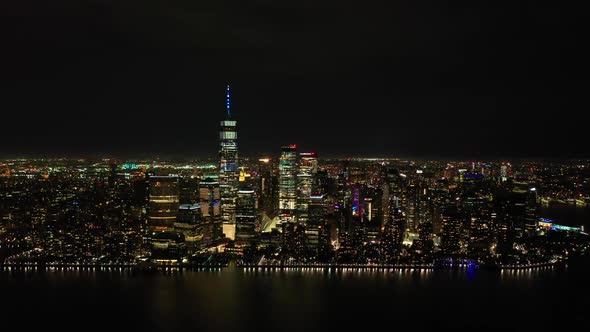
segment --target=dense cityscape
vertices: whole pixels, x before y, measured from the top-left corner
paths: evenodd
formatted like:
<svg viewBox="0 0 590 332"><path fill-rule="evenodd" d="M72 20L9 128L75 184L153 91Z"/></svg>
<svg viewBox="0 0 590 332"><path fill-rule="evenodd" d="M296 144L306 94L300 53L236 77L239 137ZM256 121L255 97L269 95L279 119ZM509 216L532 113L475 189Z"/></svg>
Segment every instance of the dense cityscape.
<svg viewBox="0 0 590 332"><path fill-rule="evenodd" d="M587 92L590 70L586 28L588 11L576 2L398 1L185 1L24 0L2 3L2 111L0 138L0 287L3 328L48 331L96 330L232 332L401 330L406 331L571 331L590 327L590 155L588 147Z"/></svg>
<svg viewBox="0 0 590 332"><path fill-rule="evenodd" d="M540 204L572 204L584 209L590 202L590 163L586 161L551 162L529 161L418 161L390 158L356 158L322 159L316 151L300 151L295 143L276 148L278 156L238 158L237 122L230 111L230 90L227 86L226 118L220 122L218 159L169 162L159 160L19 159L3 160L0 165L0 252L3 265L57 264L84 265L119 264L123 265L226 266L230 260L241 266L410 266L417 267L458 266L521 267L542 266L564 261L568 256L586 252L590 243L582 225L563 226L538 214Z"/></svg>

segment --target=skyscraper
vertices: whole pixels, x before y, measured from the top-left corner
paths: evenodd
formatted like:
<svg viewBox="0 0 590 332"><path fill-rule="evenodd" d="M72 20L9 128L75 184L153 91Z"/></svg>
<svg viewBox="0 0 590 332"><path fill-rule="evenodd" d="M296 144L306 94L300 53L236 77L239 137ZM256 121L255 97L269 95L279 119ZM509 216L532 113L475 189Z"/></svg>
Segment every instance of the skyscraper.
<svg viewBox="0 0 590 332"><path fill-rule="evenodd" d="M383 188L383 195L384 217L387 218L391 210L390 205L396 208L400 208L402 212L407 214L405 200L407 200L407 195L405 175L401 174L398 169L391 167L384 168L384 181L385 185Z"/></svg>
<svg viewBox="0 0 590 332"><path fill-rule="evenodd" d="M267 158L260 158L258 165L258 179L257 186L259 201L263 216L265 215L269 218L273 218L276 217L278 204L277 181L276 172L273 172L273 163L271 159Z"/></svg>
<svg viewBox="0 0 590 332"><path fill-rule="evenodd" d="M220 122L220 146L219 155L220 159L219 178L219 182L221 194L221 212L223 223L230 224L235 224L235 201L237 196L239 171L238 166L237 126L237 121L231 119L230 102L230 88L228 84L226 91L226 119Z"/></svg>
<svg viewBox="0 0 590 332"><path fill-rule="evenodd" d="M297 193L296 206L297 222L305 224L308 220L308 206L309 206L312 188L313 177L317 171L318 167L317 157L315 152L301 152L299 155L299 169L297 173Z"/></svg>
<svg viewBox="0 0 590 332"><path fill-rule="evenodd" d="M149 179L149 198L148 221L148 225L151 230L158 231L168 231L173 229L177 216L179 204L179 193L178 176L151 176Z"/></svg>
<svg viewBox="0 0 590 332"><path fill-rule="evenodd" d="M382 238L382 242L384 258L387 263L393 263L398 257L402 250L402 247L404 235L404 221L401 209L397 208L392 204L390 204L389 209L388 219L384 226L384 230Z"/></svg>
<svg viewBox="0 0 590 332"><path fill-rule="evenodd" d="M295 218L297 190L296 191L297 179L297 160L296 145L294 144L282 147L282 149L279 164L279 216L281 222L294 222Z"/></svg>
<svg viewBox="0 0 590 332"><path fill-rule="evenodd" d="M176 231L184 234L186 241L192 245L196 242L201 242L203 235L202 223L201 216L201 209L199 204L180 204L177 219L177 221L174 226Z"/></svg>
<svg viewBox="0 0 590 332"><path fill-rule="evenodd" d="M448 205L444 210L442 214L442 228L441 247L443 254L450 256L455 255L460 253L462 249L461 237L462 229L462 223L456 205Z"/></svg>
<svg viewBox="0 0 590 332"><path fill-rule="evenodd" d="M322 232L326 232L326 205L324 195L320 193L313 193L310 198L310 202L308 208L309 214L309 218L306 224L305 231L307 240L306 242L308 246L315 250L319 248L320 244L320 240L322 236Z"/></svg>
<svg viewBox="0 0 590 332"><path fill-rule="evenodd" d="M236 242L242 245L246 245L256 237L258 224L258 209L255 191L250 188L243 188L238 191L236 203L236 234L235 232Z"/></svg>
<svg viewBox="0 0 590 332"><path fill-rule="evenodd" d="M199 187L200 204L203 227L203 242L207 245L223 237L222 226L222 221L220 205L220 185L218 181L218 176L214 175L205 175L205 178L200 182Z"/></svg>
<svg viewBox="0 0 590 332"><path fill-rule="evenodd" d="M525 234L530 235L534 233L536 226L537 217L536 216L536 189L527 179L521 178L511 180L512 205L511 216L514 220L513 225L516 237L518 239L522 238Z"/></svg>
<svg viewBox="0 0 590 332"><path fill-rule="evenodd" d="M361 188L361 197L362 201L360 214L362 224L365 229L366 236L368 241L377 241L381 232L383 224L382 192L382 188L368 185L363 185Z"/></svg>
<svg viewBox="0 0 590 332"><path fill-rule="evenodd" d="M468 252L473 256L482 256L488 254L491 246L491 212L489 207L490 203L486 198L473 193L469 193L464 195L460 201L460 205L464 229L463 233L469 237L464 242L468 243Z"/></svg>

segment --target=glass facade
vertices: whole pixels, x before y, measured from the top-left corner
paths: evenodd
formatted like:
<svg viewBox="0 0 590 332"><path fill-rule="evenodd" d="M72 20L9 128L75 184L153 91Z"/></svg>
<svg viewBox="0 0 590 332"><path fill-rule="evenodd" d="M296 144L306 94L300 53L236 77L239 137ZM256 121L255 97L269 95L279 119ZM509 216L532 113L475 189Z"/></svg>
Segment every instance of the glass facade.
<svg viewBox="0 0 590 332"><path fill-rule="evenodd" d="M220 122L220 146L219 155L220 159L219 180L221 195L221 213L223 222L231 224L235 223L235 202L237 194L239 172L238 165L237 125L237 121L231 120L224 120Z"/></svg>
<svg viewBox="0 0 590 332"><path fill-rule="evenodd" d="M289 145L282 148L279 164L279 217L281 222L291 222L295 221L295 212L297 193L296 187L297 183L297 158L296 145Z"/></svg>
<svg viewBox="0 0 590 332"><path fill-rule="evenodd" d="M220 185L217 176L213 175L206 175L204 179L200 182L199 187L200 201L201 215L203 227L203 235L202 239L205 244L210 244L214 241L223 238L222 228L221 201Z"/></svg>
<svg viewBox="0 0 590 332"><path fill-rule="evenodd" d="M296 203L297 217L297 221L301 223L306 224L309 218L308 207L309 207L313 178L317 171L318 167L317 157L315 152L303 152L299 154L299 169L297 175L297 199Z"/></svg>
<svg viewBox="0 0 590 332"><path fill-rule="evenodd" d="M256 237L258 225L258 207L255 192L256 191L249 189L238 190L236 205L236 240L238 244L245 245L247 244Z"/></svg>
<svg viewBox="0 0 590 332"><path fill-rule="evenodd" d="M151 230L162 231L168 231L173 229L177 216L179 205L179 190L178 177L174 176L151 176L149 179L149 196L148 219L148 225Z"/></svg>

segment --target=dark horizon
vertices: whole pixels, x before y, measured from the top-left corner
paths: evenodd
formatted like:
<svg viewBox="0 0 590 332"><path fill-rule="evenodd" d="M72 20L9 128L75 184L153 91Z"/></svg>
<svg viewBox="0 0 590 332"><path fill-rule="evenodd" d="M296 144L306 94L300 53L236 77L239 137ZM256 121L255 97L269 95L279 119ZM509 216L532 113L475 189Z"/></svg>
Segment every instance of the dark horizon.
<svg viewBox="0 0 590 332"><path fill-rule="evenodd" d="M165 156L217 156L218 129L225 112L225 83L232 84L232 109L238 124L240 155L279 154L281 145L297 143L307 150L317 150L320 156L398 156L451 159L520 158L561 159L588 158L586 123L580 119L581 110L589 108L584 89L588 82L588 53L584 47L583 11L572 4L543 3L506 5L464 2L451 4L433 2L422 6L404 1L360 7L345 3L258 2L254 4L219 2L203 4L180 0L163 3L58 0L46 5L25 1L2 5L5 69L2 104L5 125L0 133L0 156L160 155Z"/></svg>
<svg viewBox="0 0 590 332"><path fill-rule="evenodd" d="M590 157L543 157L539 156L529 157L508 156L504 157L496 156L482 156L478 157L468 156L433 156L381 155L323 155L315 149L314 151L318 152L318 160L371 159L386 159L404 161L426 162L426 161L449 162L512 162L516 163L525 162L555 162L559 163L580 162L590 162ZM151 161L172 162L199 162L210 161L219 162L219 155L211 155L155 154L102 154L98 153L86 154L72 154L49 153L43 154L0 155L0 161L25 159L36 160L44 159L53 160L63 159L68 160L82 159L87 160ZM280 153L280 149L271 153L258 153L254 154L240 155L239 159L248 159L251 161L257 158L274 158L278 160ZM300 152L313 151L310 149L298 151Z"/></svg>

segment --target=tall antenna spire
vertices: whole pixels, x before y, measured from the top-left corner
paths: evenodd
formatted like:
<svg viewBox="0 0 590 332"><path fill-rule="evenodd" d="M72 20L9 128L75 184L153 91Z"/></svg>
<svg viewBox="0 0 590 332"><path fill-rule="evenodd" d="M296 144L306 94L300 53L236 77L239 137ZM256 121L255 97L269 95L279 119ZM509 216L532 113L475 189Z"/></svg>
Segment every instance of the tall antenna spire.
<svg viewBox="0 0 590 332"><path fill-rule="evenodd" d="M228 84L226 88L226 105L227 115L228 119L231 118L230 105L230 85Z"/></svg>

